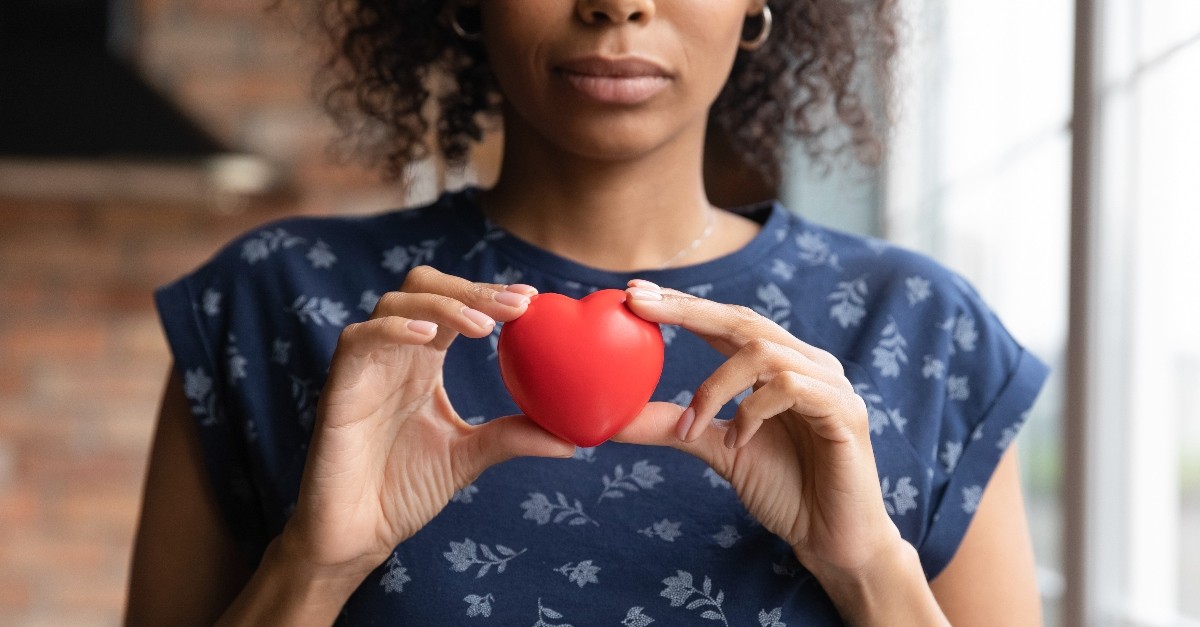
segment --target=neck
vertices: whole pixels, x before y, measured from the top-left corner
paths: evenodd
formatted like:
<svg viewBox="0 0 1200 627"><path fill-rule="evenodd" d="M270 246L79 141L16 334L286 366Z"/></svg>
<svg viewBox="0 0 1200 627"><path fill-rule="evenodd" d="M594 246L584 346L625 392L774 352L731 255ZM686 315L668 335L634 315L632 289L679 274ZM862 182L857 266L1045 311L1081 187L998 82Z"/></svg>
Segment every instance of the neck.
<svg viewBox="0 0 1200 627"><path fill-rule="evenodd" d="M510 115L506 119L503 167L495 186L484 195L485 210L494 222L523 239L559 255L591 266L616 271L658 268L673 257L680 264L694 263L704 257L702 246L677 256L703 234L713 211L706 195L702 176L703 130L690 132L630 160L596 159L566 152L525 129L512 127L506 121L519 117Z"/></svg>

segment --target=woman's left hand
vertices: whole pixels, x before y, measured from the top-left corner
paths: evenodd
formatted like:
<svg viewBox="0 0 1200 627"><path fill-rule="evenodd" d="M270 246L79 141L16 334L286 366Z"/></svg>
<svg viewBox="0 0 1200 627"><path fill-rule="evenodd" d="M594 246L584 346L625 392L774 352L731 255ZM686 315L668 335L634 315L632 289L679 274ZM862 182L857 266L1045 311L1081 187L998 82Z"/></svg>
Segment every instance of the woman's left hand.
<svg viewBox="0 0 1200 627"><path fill-rule="evenodd" d="M678 405L654 402L614 439L619 441L673 446L698 456L729 481L746 508L764 527L789 542L801 563L826 585L842 581L862 581L867 573L895 557L905 544L885 510L871 444L866 406L844 374L841 363L829 353L801 341L774 322L745 307L719 303L634 280L627 292L627 305L639 316L652 322L678 325L699 336L728 358L698 388L689 407L681 415ZM747 388L753 388L729 423L713 421L721 407Z"/></svg>

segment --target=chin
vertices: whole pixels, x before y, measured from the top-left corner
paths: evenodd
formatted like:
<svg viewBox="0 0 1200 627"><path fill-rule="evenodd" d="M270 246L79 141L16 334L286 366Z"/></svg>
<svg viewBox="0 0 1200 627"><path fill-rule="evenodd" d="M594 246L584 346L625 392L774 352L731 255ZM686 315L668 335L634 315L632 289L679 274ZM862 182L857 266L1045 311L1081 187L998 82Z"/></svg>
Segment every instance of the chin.
<svg viewBox="0 0 1200 627"><path fill-rule="evenodd" d="M576 124L556 136L558 144L565 150L588 158L605 161L626 161L635 159L660 148L679 135L679 129L673 128L669 129L641 123L604 123L580 125Z"/></svg>

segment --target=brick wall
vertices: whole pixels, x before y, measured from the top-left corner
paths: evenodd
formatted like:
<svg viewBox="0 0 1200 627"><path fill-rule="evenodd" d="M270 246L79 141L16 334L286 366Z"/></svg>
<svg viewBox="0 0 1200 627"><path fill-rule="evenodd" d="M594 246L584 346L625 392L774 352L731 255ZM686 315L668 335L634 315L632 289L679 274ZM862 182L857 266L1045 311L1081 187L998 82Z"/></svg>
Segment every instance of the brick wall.
<svg viewBox="0 0 1200 627"><path fill-rule="evenodd" d="M120 621L128 562L152 426L169 359L151 304L152 289L200 262L222 240L283 208L260 209L237 216L222 216L197 210L197 206L130 206L119 203L26 202L0 201L0 368L0 614L5 624L56 625L113 625Z"/></svg>
<svg viewBox="0 0 1200 627"><path fill-rule="evenodd" d="M236 234L270 219L298 213L354 213L398 206L407 197L397 185L380 185L372 172L327 164L322 151L330 129L308 100L309 58L293 30L282 20L264 14L259 0L140 0L140 63L150 82L171 95L204 126L232 147L268 157L292 183L288 193L240 204L240 213L218 212L204 193L155 202L119 192L120 185L89 185L76 163L71 176L42 166L52 192L34 198L0 194L0 625L117 625L121 620L130 552L154 418L170 358L152 306L152 289L195 267ZM97 167L95 177L111 176L111 170Z"/></svg>

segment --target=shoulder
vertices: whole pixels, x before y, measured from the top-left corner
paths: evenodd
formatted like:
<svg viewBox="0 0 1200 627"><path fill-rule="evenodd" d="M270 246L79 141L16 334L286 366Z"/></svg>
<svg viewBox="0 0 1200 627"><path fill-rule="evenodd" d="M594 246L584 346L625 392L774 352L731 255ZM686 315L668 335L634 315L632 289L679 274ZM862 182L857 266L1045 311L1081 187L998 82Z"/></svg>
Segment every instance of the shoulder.
<svg viewBox="0 0 1200 627"><path fill-rule="evenodd" d="M430 204L367 215L341 216L296 216L268 222L244 232L227 243L209 260L196 269L190 278L198 282L271 283L295 284L365 280L380 274L396 276L421 263L428 263L443 246L461 232L464 222L459 194L445 194Z"/></svg>
<svg viewBox="0 0 1200 627"><path fill-rule="evenodd" d="M983 315L987 308L974 287L958 273L926 254L871 237L847 232L814 223L795 215L789 215L775 227L780 245L758 265L759 274L789 294L805 317L801 322L817 342L832 350L851 350L864 340L864 335L877 333L894 321L943 322L957 312L972 311Z"/></svg>
<svg viewBox="0 0 1200 627"><path fill-rule="evenodd" d="M845 364L847 376L865 402L886 506L899 528L919 549L928 573L935 574L946 563L963 534L989 476L1024 421L1047 373L1045 366L1022 347L969 280L928 255L879 240L818 225L793 217L778 258L796 266L792 280L781 281L793 303L805 303L804 315L796 319L800 339L830 351Z"/></svg>
<svg viewBox="0 0 1200 627"><path fill-rule="evenodd" d="M913 389L943 387L938 393L951 400L962 401L982 414L988 402L1017 367L1025 352L970 281L929 255L876 239L809 223L797 218L792 227L797 258L811 265L818 296L823 293L815 326L818 335L842 357L861 366L877 388ZM968 403L966 381L982 388L986 382L990 394L975 393Z"/></svg>
<svg viewBox="0 0 1200 627"><path fill-rule="evenodd" d="M452 231L447 196L430 205L363 216L299 216L268 222L239 235L191 272L156 291L155 299L169 335L194 336L202 341L192 349L203 349L214 355L222 352L221 344L234 335L244 341L295 323L330 331L369 314L381 294L397 286L411 267L429 261Z"/></svg>

